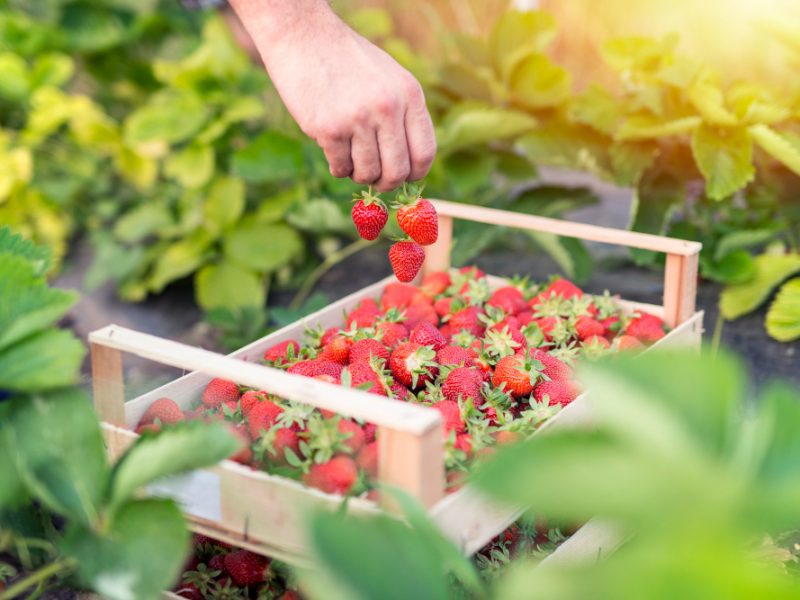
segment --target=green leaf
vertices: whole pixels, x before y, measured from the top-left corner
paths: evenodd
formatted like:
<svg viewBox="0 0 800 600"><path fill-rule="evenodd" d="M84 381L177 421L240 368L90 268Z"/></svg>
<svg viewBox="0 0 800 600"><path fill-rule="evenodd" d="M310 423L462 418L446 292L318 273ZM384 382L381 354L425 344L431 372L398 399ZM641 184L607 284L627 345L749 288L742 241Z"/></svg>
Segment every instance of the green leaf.
<svg viewBox="0 0 800 600"><path fill-rule="evenodd" d="M35 89L44 86L48 86L59 87L64 84L72 77L75 66L73 59L64 54L58 53L48 53L38 57L29 78L31 89Z"/></svg>
<svg viewBox="0 0 800 600"><path fill-rule="evenodd" d="M671 57L678 40L676 35L668 35L659 40L638 36L621 37L607 41L602 46L601 50L603 57L610 66L619 72L632 71L652 71L656 70Z"/></svg>
<svg viewBox="0 0 800 600"><path fill-rule="evenodd" d="M759 474L762 481L772 483L794 482L797 486L797 466L800 462L800 438L797 434L797 425L800 421L800 404L797 390L785 384L770 384L763 393L758 403L760 416L768 421L770 426L764 430L768 435L766 449L761 460ZM795 287L800 286L800 279L794 279Z"/></svg>
<svg viewBox="0 0 800 600"><path fill-rule="evenodd" d="M438 74L443 89L462 99L484 102L488 104L492 103L495 96L494 90L498 84L494 79L490 69L483 67L477 68L470 64L454 63L449 63L440 67Z"/></svg>
<svg viewBox="0 0 800 600"><path fill-rule="evenodd" d="M198 272L195 279L195 291L198 304L206 311L212 310L216 308L228 308L232 309L248 307L263 307L266 301L265 287L263 277L251 271L230 262L224 261L218 264L207 265Z"/></svg>
<svg viewBox="0 0 800 600"><path fill-rule="evenodd" d="M690 100L702 117L707 126L732 127L738 126L738 118L725 105L725 101L721 88L706 81L698 80L688 88L687 94Z"/></svg>
<svg viewBox="0 0 800 600"><path fill-rule="evenodd" d="M303 243L301 238L294 229L285 225L277 224L254 224L241 224L229 231L224 238L224 251L226 256L244 266L260 272L270 272L288 264L303 252Z"/></svg>
<svg viewBox="0 0 800 600"><path fill-rule="evenodd" d="M748 249L763 245L775 238L778 230L770 228L762 229L739 229L726 234L720 238L715 248L714 257L715 260L720 260L726 255L736 250Z"/></svg>
<svg viewBox="0 0 800 600"><path fill-rule="evenodd" d="M203 205L203 221L206 228L213 232L221 232L237 222L243 214L245 207L245 184L241 179L225 176L218 176L211 185Z"/></svg>
<svg viewBox="0 0 800 600"><path fill-rule="evenodd" d="M141 190L147 190L151 188L155 182L158 175L158 162L153 158L145 156L127 147L121 147L114 157L114 164L117 169L125 180Z"/></svg>
<svg viewBox="0 0 800 600"><path fill-rule="evenodd" d="M381 38L392 34L393 30L393 25L391 17L387 10L380 8L361 8L350 12L346 16L346 21L353 29L363 36L369 39Z"/></svg>
<svg viewBox="0 0 800 600"><path fill-rule="evenodd" d="M190 144L180 151L168 156L164 165L164 175L174 179L182 186L188 188L199 188L206 184L214 173L215 158L213 149L209 145L195 144Z"/></svg>
<svg viewBox="0 0 800 600"><path fill-rule="evenodd" d="M766 316L766 329L770 336L779 341L784 342L792 341L800 338L800 278L795 278L784 284L779 291L769 309Z"/></svg>
<svg viewBox="0 0 800 600"><path fill-rule="evenodd" d="M127 502L118 509L108 526L102 533L73 525L69 526L60 545L62 552L77 562L79 582L110 600L155 600L162 597L163 590L170 589L178 578L190 546L190 538L181 512L173 502L166 500L146 499Z"/></svg>
<svg viewBox="0 0 800 600"><path fill-rule="evenodd" d="M23 59L14 53L6 52L0 53L0 71L3 75L0 79L0 98L14 102L20 102L27 98L29 92L28 67Z"/></svg>
<svg viewBox="0 0 800 600"><path fill-rule="evenodd" d="M452 197L460 198L472 195L490 179L497 165L497 157L483 149L479 151L466 149L443 156L442 163L448 178L449 184L452 189Z"/></svg>
<svg viewBox="0 0 800 600"><path fill-rule="evenodd" d="M291 308L278 306L270 308L270 320L278 327L285 327L307 316L324 308L330 304L330 300L327 295L321 292L317 292L310 296L299 308Z"/></svg>
<svg viewBox="0 0 800 600"><path fill-rule="evenodd" d="M767 126L762 124L749 126L749 131L756 143L766 152L796 174L800 174L800 148L789 139Z"/></svg>
<svg viewBox="0 0 800 600"><path fill-rule="evenodd" d="M446 116L437 135L441 153L446 153L495 140L514 138L534 128L537 121L531 116L525 113L506 109L483 107L467 107L460 110L454 110Z"/></svg>
<svg viewBox="0 0 800 600"><path fill-rule="evenodd" d="M533 188L527 189L520 194L510 206L514 211L550 217L561 217L565 213L595 205L599 202L598 197L587 187L570 187L554 185L540 185Z"/></svg>
<svg viewBox="0 0 800 600"><path fill-rule="evenodd" d="M259 203L254 215L255 222L264 223L272 223L283 220L292 207L306 199L307 190L301 185L297 185L265 198ZM339 216L335 218L339 221Z"/></svg>
<svg viewBox="0 0 800 600"><path fill-rule="evenodd" d="M77 294L57 289L50 289L43 278L35 276L34 267L27 259L19 255L0 254L0 352L22 339L53 324L61 318L77 299Z"/></svg>
<svg viewBox="0 0 800 600"><path fill-rule="evenodd" d="M688 134L702 124L702 118L695 116L688 116L665 121L656 117L643 115L629 117L618 130L616 134L616 140L635 140L654 139Z"/></svg>
<svg viewBox="0 0 800 600"><path fill-rule="evenodd" d="M755 170L752 163L752 142L750 136L745 128L737 128L717 129L704 124L694 130L691 143L693 155L698 166L706 181L706 193L712 200L720 200L731 195L742 188L755 178Z"/></svg>
<svg viewBox="0 0 800 600"><path fill-rule="evenodd" d="M46 246L38 246L33 242L16 233L8 226L0 226L0 255L5 254L17 255L26 258L34 268L34 274L38 276L43 274L50 268L50 253Z"/></svg>
<svg viewBox="0 0 800 600"><path fill-rule="evenodd" d="M454 227L454 242L451 251L451 259L454 266L465 266L487 248L503 239L503 235L507 235L507 229L500 227L487 227L482 224L470 221L457 222Z"/></svg>
<svg viewBox="0 0 800 600"><path fill-rule="evenodd" d="M0 420L4 423L4 427L0 429L0 462L4 467L0 471L0 508L0 513L4 509L13 508L22 504L27 499L23 480L16 463L16 452L11 441L11 434L16 425L10 418L9 411L12 401L6 403L5 407L0 407Z"/></svg>
<svg viewBox="0 0 800 600"><path fill-rule="evenodd" d="M17 463L26 485L37 499L57 514L87 525L95 522L99 517L108 475L104 443L96 417L88 398L78 390L66 390L38 396L20 398L13 401L11 421L15 424L10 432L9 443L16 454ZM41 368L50 368L44 363ZM7 387L1 381L0 387Z"/></svg>
<svg viewBox="0 0 800 600"><path fill-rule="evenodd" d="M135 207L118 219L114 226L113 232L117 239L132 244L140 242L151 236L158 236L164 229L173 225L173 218L165 204L158 202L146 202Z"/></svg>
<svg viewBox="0 0 800 600"><path fill-rule="evenodd" d="M130 114L124 122L124 134L126 142L134 146L148 142L177 143L187 139L204 125L209 115L207 104L198 96L192 93L167 90L150 97L147 103Z"/></svg>
<svg viewBox="0 0 800 600"><path fill-rule="evenodd" d="M720 309L723 316L729 320L734 320L758 308L781 282L796 273L800 272L800 255L794 254L781 255L763 254L755 258L756 268L755 277L749 282L727 286L720 295Z"/></svg>
<svg viewBox="0 0 800 600"><path fill-rule="evenodd" d="M305 169L302 143L295 139L275 131L266 131L245 147L235 152L232 159L233 172L241 177L246 181L252 183L259 183L301 179Z"/></svg>
<svg viewBox="0 0 800 600"><path fill-rule="evenodd" d="M350 208L345 202L338 203L327 198L314 198L308 201L298 204L286 215L286 221L297 229L314 234L323 234L327 233L340 234L349 234L353 232L353 224L348 214L347 216L341 208L345 207Z"/></svg>
<svg viewBox="0 0 800 600"><path fill-rule="evenodd" d="M95 52L108 49L122 42L126 35L126 28L119 15L105 6L79 3L69 3L64 6L60 23L62 30L65 34L69 49L75 52Z"/></svg>
<svg viewBox="0 0 800 600"><path fill-rule="evenodd" d="M634 231L663 235L666 231L674 212L683 204L685 196L685 184L670 173L654 172L645 176L634 191L633 200L631 204L631 212L630 229ZM631 253L638 264L646 264L654 261L654 253L632 248Z"/></svg>
<svg viewBox="0 0 800 600"><path fill-rule="evenodd" d="M530 54L521 60L516 66L510 76L509 85L515 101L528 108L535 109L553 108L565 102L571 96L571 76L565 69L553 63L545 54Z"/></svg>
<svg viewBox="0 0 800 600"><path fill-rule="evenodd" d="M79 369L86 350L70 331L50 329L29 336L0 352L0 389L36 392L76 384L79 379Z"/></svg>
<svg viewBox="0 0 800 600"><path fill-rule="evenodd" d="M623 109L620 101L609 92L597 84L592 84L583 92L575 97L570 105L568 113L571 119L577 122L582 123L611 136L616 129L617 125L623 114Z"/></svg>
<svg viewBox="0 0 800 600"><path fill-rule="evenodd" d="M653 165L659 150L656 144L647 142L617 142L610 147L610 154L614 181L617 185L624 186L636 187L644 173Z"/></svg>
<svg viewBox="0 0 800 600"><path fill-rule="evenodd" d="M207 261L210 255L209 248L211 237L205 230L198 229L191 235L170 245L159 257L148 280L148 288L154 292L159 292L169 283L188 275L196 270Z"/></svg>
<svg viewBox="0 0 800 600"><path fill-rule="evenodd" d="M197 421L176 424L151 436L142 436L127 450L114 467L109 490L109 504L113 507L119 506L131 499L135 492L146 485L159 479L203 467L211 466L231 456L240 447L240 442L229 430L225 424L217 422L208 423Z"/></svg>
<svg viewBox="0 0 800 600"><path fill-rule="evenodd" d="M593 262L590 255L581 241L573 238L563 237L540 231L527 232L533 240L544 249L547 253L559 266L568 277L578 283L585 283L591 275Z"/></svg>
<svg viewBox="0 0 800 600"><path fill-rule="evenodd" d="M557 30L556 21L552 14L542 11L526 11L506 10L494 25L489 38L489 49L496 72L505 80L523 58L531 52L541 53L548 47L555 37Z"/></svg>
<svg viewBox="0 0 800 600"><path fill-rule="evenodd" d="M752 256L745 250L735 250L725 255L722 259L715 261L708 260L703 262L703 275L715 281L728 284L747 282L755 276L756 270L756 265Z"/></svg>

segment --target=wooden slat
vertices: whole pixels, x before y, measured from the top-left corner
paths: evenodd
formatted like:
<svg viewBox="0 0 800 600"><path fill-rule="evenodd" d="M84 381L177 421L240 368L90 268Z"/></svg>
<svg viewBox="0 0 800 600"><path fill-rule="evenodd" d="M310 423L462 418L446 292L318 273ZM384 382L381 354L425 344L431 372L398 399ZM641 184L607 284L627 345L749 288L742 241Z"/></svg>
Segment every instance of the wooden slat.
<svg viewBox="0 0 800 600"><path fill-rule="evenodd" d="M683 256L676 254L667 254L664 282L664 299L665 321L669 327L675 327L694 315L696 296L696 286L698 267L698 255Z"/></svg>
<svg viewBox="0 0 800 600"><path fill-rule="evenodd" d="M381 483L400 488L410 493L427 508L435 504L444 496L444 450L442 429L440 424L431 428L423 435L414 436L407 433L384 427L379 428L377 436L379 453L378 463L379 467L378 478ZM385 504L391 508L391 499Z"/></svg>
<svg viewBox="0 0 800 600"><path fill-rule="evenodd" d="M478 206L439 200L431 200L440 216L543 232L590 241L619 245L665 253L690 256L698 253L703 246L697 242L604 227L549 218Z"/></svg>
<svg viewBox="0 0 800 600"><path fill-rule="evenodd" d="M118 350L104 345L92 343L91 348L92 382L94 403L95 409L101 420L119 426L125 426L124 389L124 384L122 362L122 353Z"/></svg>
<svg viewBox="0 0 800 600"><path fill-rule="evenodd" d="M452 243L453 229L453 219L446 215L440 213L438 219L438 238L436 243L425 247L425 261L423 265L423 275L431 272L447 270L451 265L450 256Z"/></svg>
<svg viewBox="0 0 800 600"><path fill-rule="evenodd" d="M350 417L357 418L399 431L420 435L441 424L441 417L437 411L408 403L400 402L355 389L346 388L314 379L288 373L278 369L246 362L192 346L131 330L113 324L90 334L91 343L127 352L163 364L185 369L201 371L209 375L227 379L275 394L281 397L305 403L318 408L325 409Z"/></svg>

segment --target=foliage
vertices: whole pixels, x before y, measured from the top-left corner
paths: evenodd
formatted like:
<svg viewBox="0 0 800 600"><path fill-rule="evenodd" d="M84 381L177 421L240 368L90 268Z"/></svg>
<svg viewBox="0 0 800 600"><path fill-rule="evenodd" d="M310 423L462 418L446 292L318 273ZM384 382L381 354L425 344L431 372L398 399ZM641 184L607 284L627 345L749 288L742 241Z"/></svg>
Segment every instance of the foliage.
<svg viewBox="0 0 800 600"><path fill-rule="evenodd" d="M31 591L41 591L47 583L69 577L109 598L154 598L175 579L190 541L179 509L171 500L139 499L137 491L152 480L220 461L236 449L237 442L222 424L211 427L199 423L139 439L114 465L109 465L98 421L86 396L75 387L85 349L72 333L54 327L75 300L74 294L48 287L43 275L51 263L48 253L4 227L0 229L0 385L3 400L0 406L0 552L14 554L23 568L33 572L10 583L2 598L14 598ZM3 573L16 573L16 569L2 562ZM63 525L56 529L54 517Z"/></svg>
<svg viewBox="0 0 800 600"><path fill-rule="evenodd" d="M585 365L583 374L597 418L597 429L557 429L501 450L475 475L473 483L500 502L531 507L544 514L578 523L594 516L614 524L628 540L617 552L598 561L568 561L539 567L535 560L515 564L488 589L474 585L473 572L458 558L455 546L447 549L418 512L406 528L387 517L360 521L343 519L338 525L318 517L311 521L312 537L324 569L322 576L312 576L314 597L329 597L333 588L348 597L373 597L368 591L380 580L383 590L411 590L406 560L419 562L420 581L429 582L427 597L624 598L724 597L729 598L789 598L800 593L793 554L778 544L790 544L794 536L781 533L795 528L800 487L794 474L799 455L800 394L779 384L765 391L756 405L747 402L747 388L739 362L730 357L661 351ZM379 559L389 537L399 558ZM318 588L320 577L328 587Z"/></svg>

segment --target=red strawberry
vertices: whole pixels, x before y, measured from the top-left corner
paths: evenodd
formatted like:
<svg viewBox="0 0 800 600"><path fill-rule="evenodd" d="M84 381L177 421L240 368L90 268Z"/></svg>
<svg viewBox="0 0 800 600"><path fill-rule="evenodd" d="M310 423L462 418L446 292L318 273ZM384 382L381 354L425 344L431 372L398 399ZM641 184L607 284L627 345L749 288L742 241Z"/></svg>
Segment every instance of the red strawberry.
<svg viewBox="0 0 800 600"><path fill-rule="evenodd" d="M454 335L458 334L461 330L466 330L473 335L480 336L483 332L483 326L478 318L483 314L483 310L475 306L469 306L452 314L448 322Z"/></svg>
<svg viewBox="0 0 800 600"><path fill-rule="evenodd" d="M504 389L514 397L518 398L530 395L533 389L531 370L524 357L514 354L500 359L496 365L492 381L493 385L497 388L504 384Z"/></svg>
<svg viewBox="0 0 800 600"><path fill-rule="evenodd" d="M225 565L225 554L216 554L210 558L208 562L208 566L211 570L220 571L220 575L228 573Z"/></svg>
<svg viewBox="0 0 800 600"><path fill-rule="evenodd" d="M270 460L278 464L286 464L286 450L290 449L295 455L300 456L300 441L296 432L292 428L286 427L276 429L271 449L267 449L267 454Z"/></svg>
<svg viewBox="0 0 800 600"><path fill-rule="evenodd" d="M605 332L605 327L600 322L589 316L581 316L576 319L575 328L577 335L580 340L585 340L597 336L602 336Z"/></svg>
<svg viewBox="0 0 800 600"><path fill-rule="evenodd" d="M289 339L272 346L265 351L263 358L266 361L274 364L281 365L286 362L290 355L296 357L298 354L300 347L296 341Z"/></svg>
<svg viewBox="0 0 800 600"><path fill-rule="evenodd" d="M229 400L238 400L240 396L238 386L234 382L219 378L215 378L207 385L202 395L202 401L204 405L211 407L217 406Z"/></svg>
<svg viewBox="0 0 800 600"><path fill-rule="evenodd" d="M346 316L346 325L349 330L354 323L357 328L372 327L381 313L374 299L368 298L359 303L360 304Z"/></svg>
<svg viewBox="0 0 800 600"><path fill-rule="evenodd" d="M359 387L370 382L371 386L365 391L380 395L386 395L380 378L368 361L360 361L352 364L348 367L350 374L352 387Z"/></svg>
<svg viewBox="0 0 800 600"><path fill-rule="evenodd" d="M569 299L575 296L583 296L583 291L567 279L559 278L552 282L546 289L544 293L546 299L554 295L563 297L565 299Z"/></svg>
<svg viewBox="0 0 800 600"><path fill-rule="evenodd" d="M369 477L376 478L378 474L378 442L371 442L363 447L358 454L357 459L358 466L366 472Z"/></svg>
<svg viewBox="0 0 800 600"><path fill-rule="evenodd" d="M635 337L645 344L652 344L665 336L662 320L654 315L646 313L642 313L639 317L632 319L628 324L625 330L625 334Z"/></svg>
<svg viewBox="0 0 800 600"><path fill-rule="evenodd" d="M529 351L529 355L532 360L541 362L544 368L542 372L545 377L551 379L570 379L573 375L572 369L565 363L545 350L532 347Z"/></svg>
<svg viewBox="0 0 800 600"><path fill-rule="evenodd" d="M434 309L439 316L443 317L450 314L453 303L456 299L453 297L442 297L434 302Z"/></svg>
<svg viewBox="0 0 800 600"><path fill-rule="evenodd" d="M459 269L459 273L465 276L470 279L478 280L486 277L486 274L479 267L472 265L474 266L464 266Z"/></svg>
<svg viewBox="0 0 800 600"><path fill-rule="evenodd" d="M323 347L328 344L331 340L339 334L341 328L335 327L330 327L324 331L319 341L319 346Z"/></svg>
<svg viewBox="0 0 800 600"><path fill-rule="evenodd" d="M344 335L336 335L323 347L318 357L321 360L335 362L344 365L348 363L350 350L353 343L352 338Z"/></svg>
<svg viewBox="0 0 800 600"><path fill-rule="evenodd" d="M343 364L326 360L314 359L312 360L306 360L296 363L288 368L287 372L295 374L302 375L309 377L316 377L319 375L327 375L338 381L344 366Z"/></svg>
<svg viewBox="0 0 800 600"><path fill-rule="evenodd" d="M156 399L147 409L138 423L138 427L152 424L158 421L162 424L173 424L184 420L185 416L176 402L169 398L164 398Z"/></svg>
<svg viewBox="0 0 800 600"><path fill-rule="evenodd" d="M368 192L354 203L351 212L351 216L354 223L359 234L363 239L370 240L375 240L380 234L388 219L388 212L382 201L377 197Z"/></svg>
<svg viewBox="0 0 800 600"><path fill-rule="evenodd" d="M435 378L438 373L438 368L433 361L435 354L431 348L411 342L406 342L395 349L390 356L389 365L395 379L407 387L415 389L422 386L429 381Z"/></svg>
<svg viewBox="0 0 800 600"><path fill-rule="evenodd" d="M266 570L270 563L269 559L258 554L242 549L227 554L224 558L224 562L227 572L239 586L245 587L246 586L259 584L266 580Z"/></svg>
<svg viewBox="0 0 800 600"><path fill-rule="evenodd" d="M523 311L528 307L521 291L517 288L513 286L504 286L494 291L486 303L487 305L496 307L501 309L508 315L513 315Z"/></svg>
<svg viewBox="0 0 800 600"><path fill-rule="evenodd" d="M402 323L388 322L381 322L376 327L376 333L384 344L390 348L396 347L400 342L407 338L409 333L407 328Z"/></svg>
<svg viewBox="0 0 800 600"><path fill-rule="evenodd" d="M414 304L407 307L404 313L406 319L404 323L407 329L411 330L418 324L423 321L427 321L433 325L438 325L439 320L438 316L431 305Z"/></svg>
<svg viewBox="0 0 800 600"><path fill-rule="evenodd" d="M433 297L443 293L451 284L451 280L448 272L444 271L439 271L426 274L422 281L420 288L428 297Z"/></svg>
<svg viewBox="0 0 800 600"><path fill-rule="evenodd" d="M618 323L620 323L620 320L618 316L614 315L601 320L600 319L600 323L605 327L604 335L610 339L612 339L617 335L618 331Z"/></svg>
<svg viewBox="0 0 800 600"><path fill-rule="evenodd" d="M534 390L534 397L538 402L542 402L548 398L550 407L559 404L564 406L572 402L577 396L578 391L576 387L571 381L563 380L547 380L539 382Z"/></svg>
<svg viewBox="0 0 800 600"><path fill-rule="evenodd" d="M356 482L358 477L358 470L355 462L351 457L344 455L339 455L326 462L313 464L308 473L304 475L303 480L305 484L327 493L346 494Z"/></svg>
<svg viewBox="0 0 800 600"><path fill-rule="evenodd" d="M458 367L449 373L441 388L444 397L448 400L454 401L472 399L475 405L482 403L481 390L483 379L483 374L476 369L471 367Z"/></svg>
<svg viewBox="0 0 800 600"><path fill-rule="evenodd" d="M397 211L397 220L401 229L420 245L429 245L435 243L438 237L438 217L434 206L427 200L415 195L415 197L408 197L401 199L402 204Z"/></svg>
<svg viewBox="0 0 800 600"><path fill-rule="evenodd" d="M152 424L138 425L135 430L135 433L141 435L145 433L150 432L155 433L161 430L161 426L157 424L151 423Z"/></svg>
<svg viewBox="0 0 800 600"><path fill-rule="evenodd" d="M349 434L349 437L343 442L350 450L354 454L358 453L365 444L366 442L366 437L364 431L358 424L353 421L345 419L341 419L338 424L338 429L340 433Z"/></svg>
<svg viewBox="0 0 800 600"><path fill-rule="evenodd" d="M413 393L405 386L401 383L395 381L390 387L393 397L399 400L410 401L414 399Z"/></svg>
<svg viewBox="0 0 800 600"><path fill-rule="evenodd" d="M553 330L556 326L560 324L560 318L551 316L546 316L538 319L534 319L534 321L541 331L544 336L545 341L551 341L550 335Z"/></svg>
<svg viewBox="0 0 800 600"><path fill-rule="evenodd" d="M410 282L416 277L424 261L425 255L423 248L417 243L409 241L398 241L389 249L389 257L395 275L398 280L402 282Z"/></svg>
<svg viewBox="0 0 800 600"><path fill-rule="evenodd" d="M447 341L444 335L433 325L427 321L422 321L416 325L410 334L409 340L422 346L432 346L434 350L438 350L447 345Z"/></svg>
<svg viewBox="0 0 800 600"><path fill-rule="evenodd" d="M533 321L533 313L529 310L523 310L515 315L518 322L520 328L524 327Z"/></svg>
<svg viewBox="0 0 800 600"><path fill-rule="evenodd" d="M436 358L436 362L442 365L453 365L472 366L475 357L475 353L472 349L463 348L459 346L448 345L437 351Z"/></svg>
<svg viewBox="0 0 800 600"><path fill-rule="evenodd" d="M454 445L455 449L459 450L463 452L469 457L472 453L472 439L469 433L462 433L457 435L455 441Z"/></svg>
<svg viewBox="0 0 800 600"><path fill-rule="evenodd" d="M412 299L418 291L417 287L405 283L395 282L390 282L384 289L381 299L381 307L385 310L392 308L402 309L406 307L410 304Z"/></svg>
<svg viewBox="0 0 800 600"><path fill-rule="evenodd" d="M260 437L262 431L268 431L274 424L283 411L283 408L269 400L263 400L252 408L247 419L248 429L250 434L253 439Z"/></svg>
<svg viewBox="0 0 800 600"><path fill-rule="evenodd" d="M244 393L240 399L240 403L242 414L245 418L247 417L255 405L262 401L267 399L267 394L264 392L250 390Z"/></svg>
<svg viewBox="0 0 800 600"><path fill-rule="evenodd" d="M442 400L432 405L432 408L440 412L443 420L443 429L445 434L455 430L456 434L465 432L466 425L461 415L461 411L457 402L450 400Z"/></svg>
<svg viewBox="0 0 800 600"><path fill-rule="evenodd" d="M351 364L359 362L368 362L373 358L380 358L388 360L389 356L389 350L378 340L374 338L364 338L353 343L350 350L349 359Z"/></svg>
<svg viewBox="0 0 800 600"><path fill-rule="evenodd" d="M494 435L496 443L499 445L510 444L521 440L523 435L518 432L506 430L499 430Z"/></svg>
<svg viewBox="0 0 800 600"><path fill-rule="evenodd" d="M610 343L605 337L599 336L594 336L589 338L583 342L583 347L590 347L606 349L610 347Z"/></svg>
<svg viewBox="0 0 800 600"><path fill-rule="evenodd" d="M247 431L243 425L229 427L230 429L237 437L241 443L240 449L234 454L230 456L230 460L244 464L248 464L252 461L253 455L252 450L250 446L252 442L251 438Z"/></svg>
<svg viewBox="0 0 800 600"><path fill-rule="evenodd" d="M371 443L375 441L377 432L377 426L373 423L365 423L362 428L364 432L366 442Z"/></svg>
<svg viewBox="0 0 800 600"><path fill-rule="evenodd" d="M190 600L203 600L204 596L196 585L189 583L182 584L175 592L175 595ZM2 591L1 587L0 591Z"/></svg>
<svg viewBox="0 0 800 600"><path fill-rule="evenodd" d="M615 340L616 347L618 351L635 350L639 350L645 347L638 338L626 334L622 334L624 335L617 336Z"/></svg>

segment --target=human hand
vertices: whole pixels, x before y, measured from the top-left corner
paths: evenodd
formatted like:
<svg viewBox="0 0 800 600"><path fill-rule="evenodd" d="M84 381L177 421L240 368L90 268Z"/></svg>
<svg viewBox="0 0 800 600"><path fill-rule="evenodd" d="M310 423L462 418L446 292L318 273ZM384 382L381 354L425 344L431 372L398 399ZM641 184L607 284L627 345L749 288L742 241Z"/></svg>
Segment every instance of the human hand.
<svg viewBox="0 0 800 600"><path fill-rule="evenodd" d="M423 178L429 170L436 153L435 135L422 90L415 78L386 53L353 31L334 14L324 0L233 0L232 4L253 39L274 84L288 110L303 131L321 146L329 163L331 174L337 177L351 177L356 183L373 184L378 191L390 191L405 182Z"/></svg>

